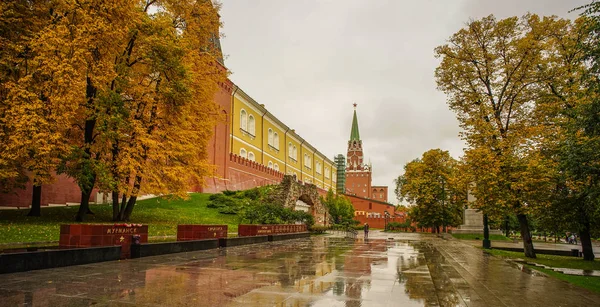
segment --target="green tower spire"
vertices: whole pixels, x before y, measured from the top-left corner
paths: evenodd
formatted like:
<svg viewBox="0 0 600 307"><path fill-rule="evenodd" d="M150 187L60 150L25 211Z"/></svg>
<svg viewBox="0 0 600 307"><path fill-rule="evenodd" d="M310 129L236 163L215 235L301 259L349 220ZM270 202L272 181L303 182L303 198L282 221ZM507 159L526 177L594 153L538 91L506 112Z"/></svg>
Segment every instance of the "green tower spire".
<svg viewBox="0 0 600 307"><path fill-rule="evenodd" d="M360 139L358 124L356 110L357 103L354 103L354 112L352 126L351 130L350 141L356 140L359 141Z"/></svg>

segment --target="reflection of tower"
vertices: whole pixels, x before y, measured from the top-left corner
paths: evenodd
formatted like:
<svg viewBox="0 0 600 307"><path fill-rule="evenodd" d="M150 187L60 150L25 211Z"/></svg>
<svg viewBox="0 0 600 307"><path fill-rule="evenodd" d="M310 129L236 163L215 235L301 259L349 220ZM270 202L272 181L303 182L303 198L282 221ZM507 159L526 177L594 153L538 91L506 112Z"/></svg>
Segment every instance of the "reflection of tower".
<svg viewBox="0 0 600 307"><path fill-rule="evenodd" d="M364 157L362 143L359 132L356 108L357 104L355 102L354 107L354 112L350 138L348 142L346 174L346 193L349 194L367 198L371 198L371 166L364 164Z"/></svg>

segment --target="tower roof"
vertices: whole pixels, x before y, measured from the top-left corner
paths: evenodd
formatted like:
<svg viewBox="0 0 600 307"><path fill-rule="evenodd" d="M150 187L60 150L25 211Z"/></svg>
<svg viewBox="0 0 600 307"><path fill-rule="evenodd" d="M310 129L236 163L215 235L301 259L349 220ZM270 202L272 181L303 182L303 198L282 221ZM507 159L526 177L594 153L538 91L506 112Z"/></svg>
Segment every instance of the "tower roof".
<svg viewBox="0 0 600 307"><path fill-rule="evenodd" d="M356 108L357 104L355 102L354 104L354 112L352 126L351 130L350 141L356 140L359 141L360 139L358 124L357 116L356 112Z"/></svg>

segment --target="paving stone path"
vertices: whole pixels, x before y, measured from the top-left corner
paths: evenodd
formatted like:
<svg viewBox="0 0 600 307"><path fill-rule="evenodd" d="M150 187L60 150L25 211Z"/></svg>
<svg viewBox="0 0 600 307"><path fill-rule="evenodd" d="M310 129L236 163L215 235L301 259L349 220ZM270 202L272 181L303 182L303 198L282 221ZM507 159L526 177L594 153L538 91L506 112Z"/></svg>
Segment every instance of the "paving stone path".
<svg viewBox="0 0 600 307"><path fill-rule="evenodd" d="M431 235L409 234L388 234L372 231L368 240L324 236L215 250L184 253L20 273L0 275L0 306L257 306L545 306L600 306L600 295L527 270L521 271L516 265L488 255L474 247L455 240L444 240Z"/></svg>

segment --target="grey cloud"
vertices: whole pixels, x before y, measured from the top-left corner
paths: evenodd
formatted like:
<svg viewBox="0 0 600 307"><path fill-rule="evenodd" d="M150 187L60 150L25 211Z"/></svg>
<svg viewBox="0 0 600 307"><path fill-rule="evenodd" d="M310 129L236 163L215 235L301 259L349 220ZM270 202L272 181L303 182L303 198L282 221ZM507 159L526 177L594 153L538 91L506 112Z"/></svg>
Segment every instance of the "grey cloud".
<svg viewBox="0 0 600 307"><path fill-rule="evenodd" d="M353 101L358 103L359 126L366 156L373 163L374 175L373 184L391 186L389 198L393 202L393 179L402 173L404 164L420 156L424 151L434 148L448 149L455 158L460 156L465 143L457 136L460 129L454 115L447 107L444 94L437 91L434 76L438 61L434 56L433 49L442 44L471 18L480 18L494 13L499 18L515 15L519 16L528 12L574 18L578 14L566 12L588 1L533 0L523 1L462 0L458 1L436 0L421 1L377 0L370 1L358 0L301 1L293 0L225 0L221 13L225 36L222 45L226 57L226 65L233 73L230 78L246 92L327 156L331 157L339 153L345 154L349 136Z"/></svg>

